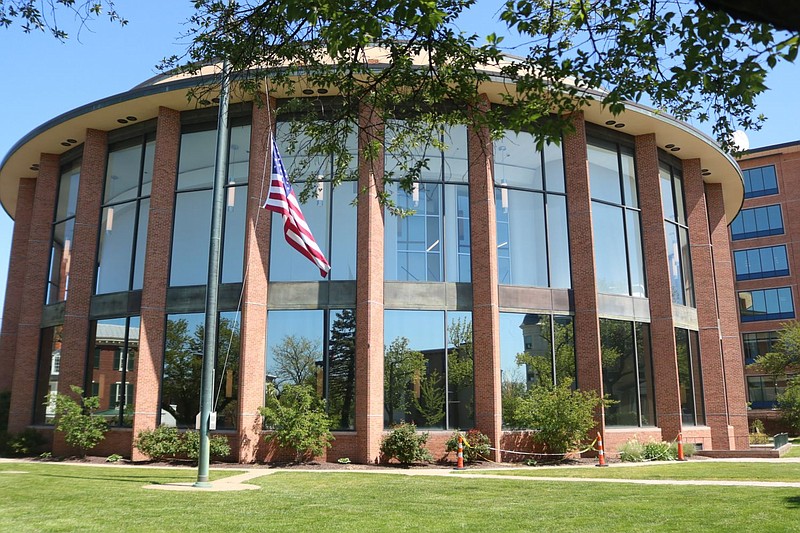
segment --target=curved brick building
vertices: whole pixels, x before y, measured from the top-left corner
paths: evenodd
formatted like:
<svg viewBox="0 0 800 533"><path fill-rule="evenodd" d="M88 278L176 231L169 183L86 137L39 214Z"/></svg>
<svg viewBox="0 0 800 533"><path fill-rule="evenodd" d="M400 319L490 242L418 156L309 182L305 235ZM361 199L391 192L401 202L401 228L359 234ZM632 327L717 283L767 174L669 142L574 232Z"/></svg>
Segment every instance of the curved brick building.
<svg viewBox="0 0 800 533"><path fill-rule="evenodd" d="M704 135L664 115L634 104L616 118L595 104L574 117L575 130L539 152L529 133L508 133L498 141L468 127L444 127L438 134L446 148L427 155L431 161L410 193L388 188L397 204L415 211L404 219L385 213L371 192L397 163L390 150L376 162L354 157L358 179L332 188L333 156L315 158L316 189L302 209L333 270L323 281L313 265L286 245L278 220L262 208L271 113L244 100L232 105L221 282L220 343L215 376L216 433L227 435L240 462L266 458L274 452L261 445L258 411L267 387L308 382L327 402L337 437L327 459L375 460L385 427L405 419L431 431L431 448L438 453L454 428L479 428L497 448L512 448L524 441L512 409L516 399L537 381L574 382L579 388L599 390L616 400L599 421L609 450L631 437L671 440L679 433L708 450L747 448L747 412L727 226L742 204L743 178L735 162ZM23 137L0 164L0 203L16 221L0 349L0 391L11 391L10 432L32 427L51 434L52 410L46 394L79 385L99 396L112 428L97 452L133 455L132 435L160 424L193 428L199 400L199 377L217 109L187 101L186 90L197 81L186 77L159 77L128 91L65 113ZM360 135L341 140L356 155L367 131L389 139L403 127L401 121L380 125L365 108ZM499 105L506 86L495 81L480 88L490 105ZM283 144L283 159L290 168L304 158ZM280 146L290 122L278 113L275 126ZM336 98L309 86L310 98ZM68 452L56 435L55 454Z"/></svg>

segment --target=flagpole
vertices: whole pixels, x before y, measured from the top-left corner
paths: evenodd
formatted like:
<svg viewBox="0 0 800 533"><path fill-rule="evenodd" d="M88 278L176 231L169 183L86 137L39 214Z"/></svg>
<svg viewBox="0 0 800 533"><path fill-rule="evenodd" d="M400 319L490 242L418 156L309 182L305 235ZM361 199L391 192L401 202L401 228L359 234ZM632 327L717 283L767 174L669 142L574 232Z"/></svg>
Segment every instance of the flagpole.
<svg viewBox="0 0 800 533"><path fill-rule="evenodd" d="M224 187L228 166L229 126L228 113L230 82L229 61L224 60L222 66L222 75L220 96L216 147L215 168L212 196L211 236L210 240L206 294L204 344L202 371L200 413L200 445L198 463L198 476L194 487L207 488L212 486L209 480L210 447L209 432L211 410L213 401L214 379L214 370L216 358L218 320L218 294L220 275L220 266L222 231L222 221L224 209Z"/></svg>

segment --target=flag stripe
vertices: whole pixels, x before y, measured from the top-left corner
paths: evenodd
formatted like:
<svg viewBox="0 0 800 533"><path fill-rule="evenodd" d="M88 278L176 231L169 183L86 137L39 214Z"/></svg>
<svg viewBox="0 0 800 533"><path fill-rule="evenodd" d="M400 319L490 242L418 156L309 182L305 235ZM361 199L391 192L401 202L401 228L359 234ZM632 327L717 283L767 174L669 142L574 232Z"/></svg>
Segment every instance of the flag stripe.
<svg viewBox="0 0 800 533"><path fill-rule="evenodd" d="M319 269L322 277L326 277L331 267L315 240L310 229L307 224L290 183L276 144L273 136L271 140L272 148L272 164L270 188L263 208L282 214L284 235L288 244L315 264Z"/></svg>

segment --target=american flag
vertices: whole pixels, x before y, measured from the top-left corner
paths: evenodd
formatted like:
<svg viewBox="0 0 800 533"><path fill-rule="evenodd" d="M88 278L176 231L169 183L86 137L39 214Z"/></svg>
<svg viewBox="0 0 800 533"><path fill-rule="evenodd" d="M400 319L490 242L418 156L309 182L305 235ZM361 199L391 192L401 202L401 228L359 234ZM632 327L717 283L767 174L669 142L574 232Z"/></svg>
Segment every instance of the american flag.
<svg viewBox="0 0 800 533"><path fill-rule="evenodd" d="M319 268L322 277L326 277L331 267L316 242L306 222L289 180L273 136L271 141L272 149L272 162L271 179L268 197L263 207L267 209L283 215L285 238L289 245L311 261Z"/></svg>

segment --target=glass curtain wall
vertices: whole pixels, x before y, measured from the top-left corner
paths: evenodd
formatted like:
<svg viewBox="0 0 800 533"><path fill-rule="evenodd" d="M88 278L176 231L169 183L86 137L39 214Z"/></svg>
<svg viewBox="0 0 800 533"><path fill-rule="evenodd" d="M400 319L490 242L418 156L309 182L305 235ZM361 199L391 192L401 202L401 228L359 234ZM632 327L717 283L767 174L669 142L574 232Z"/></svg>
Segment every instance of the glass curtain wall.
<svg viewBox="0 0 800 533"><path fill-rule="evenodd" d="M99 397L100 403L98 414L107 418L109 425L130 427L133 421L134 405L134 392L136 384L136 361L138 356L140 317L101 319L96 321L92 338L94 347L90 353L91 383L90 395Z"/></svg>
<svg viewBox="0 0 800 533"><path fill-rule="evenodd" d="M170 278L170 286L205 285L207 281L215 155L216 149L216 129L205 129L213 126L205 125L201 127L184 127L181 140L173 232ZM225 188L225 204L222 248L221 283L232 283L241 282L243 278L243 258L248 176L250 133L250 125L234 125L230 130L229 160Z"/></svg>
<svg viewBox="0 0 800 533"><path fill-rule="evenodd" d="M167 316L164 364L161 392L161 425L182 428L194 428L196 417L199 411L205 316L203 312L202 313L172 314ZM237 417L240 345L240 315L236 312L224 312L219 315L212 411L217 412L217 429L232 429L236 427Z"/></svg>
<svg viewBox="0 0 800 533"><path fill-rule="evenodd" d="M411 190L402 190L396 185L388 185L387 190L398 208L407 211L408 215L400 217L387 212L385 218L385 280L438 282L442 281L471 282L471 255L467 158L467 135L465 126L444 127L431 132L428 142L423 146L403 147L411 152L401 156L397 149L408 135L403 121L393 121L387 124L385 166L387 173L397 180L410 172L416 176ZM411 163L404 160L404 155L411 157Z"/></svg>
<svg viewBox="0 0 800 533"><path fill-rule="evenodd" d="M384 426L388 427L403 422L411 422L419 427L435 429L468 429L474 426L474 368L471 313L463 312L386 310L384 314Z"/></svg>
<svg viewBox="0 0 800 533"><path fill-rule="evenodd" d="M702 375L700 363L699 342L699 337L697 332L680 328L675 328L680 393L682 416L682 423L688 425L705 425L705 420L703 394Z"/></svg>
<svg viewBox="0 0 800 533"><path fill-rule="evenodd" d="M266 383L275 387L278 393L287 385L306 385L315 390L319 399L324 401L334 430L351 430L355 428L355 312L351 309L337 310L307 310L285 311L274 310L268 312Z"/></svg>
<svg viewBox="0 0 800 533"><path fill-rule="evenodd" d="M649 324L607 319L600 319L602 373L604 393L617 403L605 408L605 421L608 426L652 426L656 425L654 403L654 388Z"/></svg>
<svg viewBox="0 0 800 533"><path fill-rule="evenodd" d="M353 203L358 193L358 181L344 181L333 187L336 162L331 154L323 155L309 154L309 138L302 134L292 135L291 122L278 122L276 134L282 159L289 175L294 180L293 187L300 202L301 192L308 184L312 187L310 196L300 203L303 215L318 245L332 266L327 279L334 280L354 280L356 276L357 209ZM270 276L270 281L321 281L319 269L305 257L298 253L285 241L282 216L276 213L272 213ZM357 134L354 132L345 139L346 147L352 157L347 172L356 175L358 156Z"/></svg>
<svg viewBox="0 0 800 533"><path fill-rule="evenodd" d="M40 345L40 350L38 362L35 402L33 424L52 424L55 414L55 395L58 391L60 371L61 348L63 331L63 325L52 326L41 330Z"/></svg>
<svg viewBox="0 0 800 533"><path fill-rule="evenodd" d="M500 330L501 374L501 390L503 426L514 429L522 427L516 421L515 412L517 401L524 396L529 388L538 385L549 385L570 382L575 388L576 366L573 317L535 313L509 313L501 312L499 316Z"/></svg>
<svg viewBox="0 0 800 533"><path fill-rule="evenodd" d="M111 147L108 155L100 230L96 284L96 294L142 289L144 264L155 148L154 133Z"/></svg>
<svg viewBox="0 0 800 533"><path fill-rule="evenodd" d="M664 216L664 222L672 299L672 303L691 307L695 307L688 227L683 192L682 176L679 170L671 165L661 162L659 168L662 205Z"/></svg>
<svg viewBox="0 0 800 533"><path fill-rule="evenodd" d="M47 289L46 303L51 304L67 300L71 262L72 244L80 178L80 162L76 162L63 168L59 181L51 244L50 264Z"/></svg>
<svg viewBox="0 0 800 533"><path fill-rule="evenodd" d="M516 133L507 130L504 137L494 143L494 168L497 239L498 278L500 284L563 288L571 288L571 279L563 158L561 147L548 143L542 151L538 151L532 135L526 132Z"/></svg>
<svg viewBox="0 0 800 533"><path fill-rule="evenodd" d="M598 139L590 138L587 145L592 203L592 216L597 285L597 291L604 293L646 297L646 287L641 230L641 218L638 203L637 182L633 147Z"/></svg>

